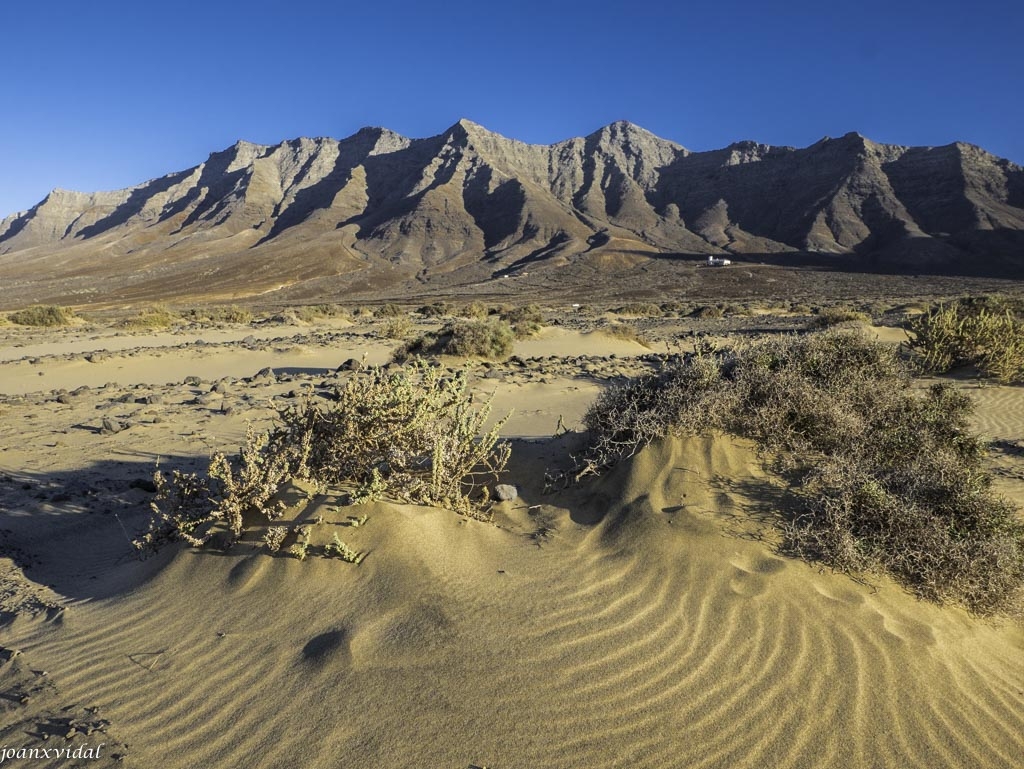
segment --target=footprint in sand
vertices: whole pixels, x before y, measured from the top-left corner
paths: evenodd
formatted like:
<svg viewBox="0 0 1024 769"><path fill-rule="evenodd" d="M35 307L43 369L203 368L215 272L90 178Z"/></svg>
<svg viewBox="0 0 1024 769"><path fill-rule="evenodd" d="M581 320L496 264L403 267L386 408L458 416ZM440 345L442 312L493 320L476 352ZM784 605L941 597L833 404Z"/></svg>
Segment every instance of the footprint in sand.
<svg viewBox="0 0 1024 769"><path fill-rule="evenodd" d="M842 587L833 585L813 584L814 590L827 599L834 602L850 605L864 604L864 596L850 588Z"/></svg>
<svg viewBox="0 0 1024 769"><path fill-rule="evenodd" d="M767 586L766 581L763 577L740 568L735 568L729 583L730 589L734 594L746 597L754 597L761 594L765 591Z"/></svg>
<svg viewBox="0 0 1024 769"><path fill-rule="evenodd" d="M349 644L349 634L344 628L340 628L322 633L309 640L302 649L302 656L303 662L319 667L331 661L347 661L351 655Z"/></svg>
<svg viewBox="0 0 1024 769"><path fill-rule="evenodd" d="M246 557L231 568L226 579L229 588L238 593L244 593L254 587L272 559L260 555Z"/></svg>

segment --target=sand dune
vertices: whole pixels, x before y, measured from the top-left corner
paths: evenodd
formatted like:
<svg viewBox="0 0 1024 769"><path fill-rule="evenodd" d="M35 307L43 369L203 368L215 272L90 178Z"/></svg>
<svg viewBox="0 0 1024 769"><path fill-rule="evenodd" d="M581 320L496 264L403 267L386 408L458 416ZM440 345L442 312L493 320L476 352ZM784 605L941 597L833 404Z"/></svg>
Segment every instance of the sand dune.
<svg viewBox="0 0 1024 769"><path fill-rule="evenodd" d="M764 471L750 444L718 435L655 444L593 484L545 495L542 475L570 450L570 437L550 440L560 414L577 420L603 381L565 376L553 361L542 375L535 364L488 379L479 368L473 387L495 394L496 412L513 405L526 412L505 427L517 440L509 478L520 487L519 499L501 504L491 525L430 508L382 503L342 508L331 495L291 509L296 520L323 517L319 537L338 535L368 556L359 566L312 556L304 562L241 545L226 553L170 548L143 562L135 559L120 528L141 525L147 493L129 483L149 474L155 454L173 462L208 452L189 431L201 431L211 446L236 442L246 415L266 419L265 404L226 415L185 403L196 394L150 385L91 390L69 404L10 398L3 407L0 463L7 545L34 557L27 579L49 586L66 608L55 616L22 614L0 630L0 642L46 673L60 691L37 712L11 711L31 727L62 703L101 708L107 742L127 742L125 765L180 767L556 767L1017 767L1024 752L1024 629L977 620L958 609L919 602L883 577L868 585L777 555L763 518L788 500L783 486ZM1018 388L981 389L977 425L993 435L1020 436L1024 425L1024 399ZM518 353L580 355L587 339L563 331L524 346ZM296 381L233 383L235 397L258 393L265 401L299 385ZM74 423L95 423L100 412L134 423L114 436L73 429ZM185 374L213 362L189 346L166 353ZM120 403L118 397L160 391L166 398L159 404ZM6 363L3 380L17 390L21 363ZM352 513L368 515L364 526L344 526ZM609 379L621 361L600 362Z"/></svg>

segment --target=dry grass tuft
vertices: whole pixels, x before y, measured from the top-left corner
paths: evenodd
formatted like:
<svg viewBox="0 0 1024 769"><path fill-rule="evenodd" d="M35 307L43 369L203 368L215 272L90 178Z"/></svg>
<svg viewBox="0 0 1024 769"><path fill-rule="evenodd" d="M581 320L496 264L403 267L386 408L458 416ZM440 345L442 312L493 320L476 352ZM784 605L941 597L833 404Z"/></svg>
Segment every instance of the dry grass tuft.
<svg viewBox="0 0 1024 769"><path fill-rule="evenodd" d="M54 305L36 305L8 314L7 318L11 322L18 325L38 327L54 327L68 325L75 318L75 314L70 308Z"/></svg>
<svg viewBox="0 0 1024 769"><path fill-rule="evenodd" d="M126 329L142 329L151 330L168 328L176 322L181 320L181 316L160 305L157 305L142 309L137 315L121 321L118 325Z"/></svg>
<svg viewBox="0 0 1024 769"><path fill-rule="evenodd" d="M613 325L604 326L599 329L600 333L611 338L624 341L631 341L646 347L650 348L650 342L639 332L632 326L628 324L611 324Z"/></svg>

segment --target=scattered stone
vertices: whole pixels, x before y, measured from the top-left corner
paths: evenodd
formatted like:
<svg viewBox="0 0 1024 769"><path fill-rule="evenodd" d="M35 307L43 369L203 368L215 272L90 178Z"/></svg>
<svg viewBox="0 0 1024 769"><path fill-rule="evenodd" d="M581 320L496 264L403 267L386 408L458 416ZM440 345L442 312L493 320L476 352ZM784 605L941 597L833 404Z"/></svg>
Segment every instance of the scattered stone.
<svg viewBox="0 0 1024 769"><path fill-rule="evenodd" d="M360 361L350 357L335 370L339 372L345 371L358 372L363 369L363 363Z"/></svg>
<svg viewBox="0 0 1024 769"><path fill-rule="evenodd" d="M152 480L148 479L137 478L130 481L129 488L142 490L149 493L157 493L157 488Z"/></svg>
<svg viewBox="0 0 1024 769"><path fill-rule="evenodd" d="M500 484L495 487L495 497L500 501L508 501L515 500L518 496L518 491L516 486L509 484Z"/></svg>
<svg viewBox="0 0 1024 769"><path fill-rule="evenodd" d="M201 383L201 379L197 376L186 376L183 381L184 385L189 386L199 386Z"/></svg>
<svg viewBox="0 0 1024 769"><path fill-rule="evenodd" d="M123 424L108 417L104 417L102 420L101 434L115 434L122 431L126 428Z"/></svg>

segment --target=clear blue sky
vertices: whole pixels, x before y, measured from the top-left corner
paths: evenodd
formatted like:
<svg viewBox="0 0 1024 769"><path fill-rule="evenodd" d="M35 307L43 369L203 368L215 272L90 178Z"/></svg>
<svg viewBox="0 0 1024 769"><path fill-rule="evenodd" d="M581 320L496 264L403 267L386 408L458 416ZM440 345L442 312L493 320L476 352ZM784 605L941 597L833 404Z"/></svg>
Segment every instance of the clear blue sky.
<svg viewBox="0 0 1024 769"><path fill-rule="evenodd" d="M614 120L627 119L693 150L713 149L741 139L799 146L854 130L883 143L937 145L963 139L1024 165L1024 0L862 0L770 3L735 0L676 2L446 0L307 1L143 0L6 0L0 6L0 217L36 204L53 186L88 191L120 188L196 164L239 138L270 144L299 136L348 136L363 125L383 125L411 137L433 136L464 116L509 137L543 144L586 133Z"/></svg>

